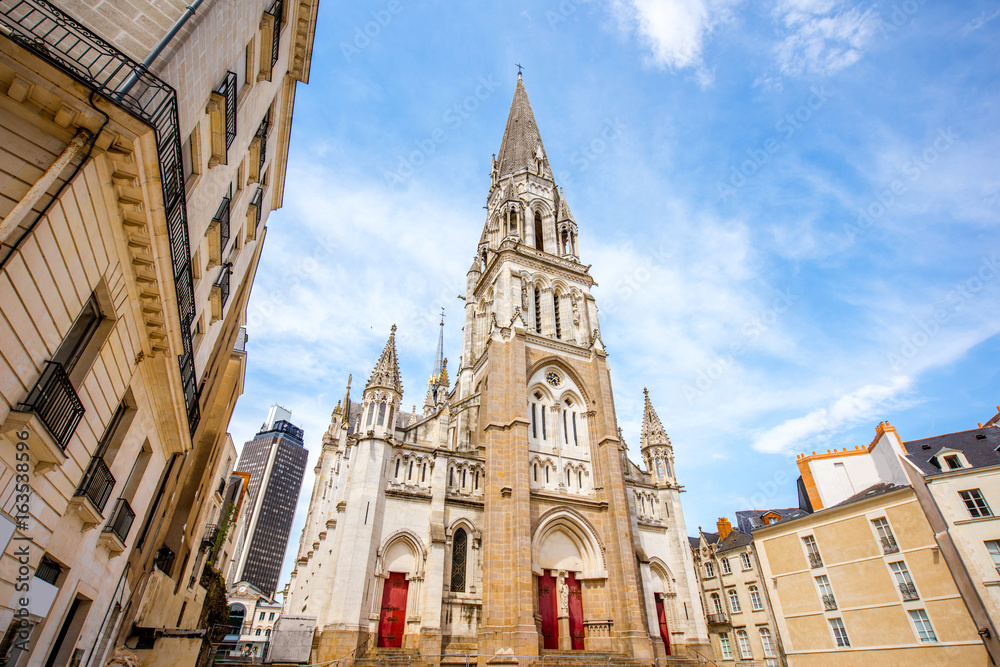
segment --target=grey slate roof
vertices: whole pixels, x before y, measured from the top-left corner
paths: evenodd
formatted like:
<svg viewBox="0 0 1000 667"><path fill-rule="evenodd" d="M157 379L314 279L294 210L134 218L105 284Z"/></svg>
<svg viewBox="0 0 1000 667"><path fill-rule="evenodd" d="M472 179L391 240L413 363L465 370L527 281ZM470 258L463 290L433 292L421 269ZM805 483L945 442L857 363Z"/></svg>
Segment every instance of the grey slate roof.
<svg viewBox="0 0 1000 667"><path fill-rule="evenodd" d="M717 550L720 553L744 547L748 545L752 542L752 536L739 530L733 529L723 540L719 542Z"/></svg>
<svg viewBox="0 0 1000 667"><path fill-rule="evenodd" d="M778 514L782 519L790 515L801 512L800 508L794 507L792 508L749 510L736 511L736 515L737 523L736 528L745 533L752 533L755 529L764 525L762 519L765 514L772 513Z"/></svg>
<svg viewBox="0 0 1000 667"><path fill-rule="evenodd" d="M963 452L970 465L974 468L978 468L1000 464L1000 454L996 451L1000 444L1000 428L993 426L988 426L981 428L936 436L902 443L907 451L907 459L913 463L924 476L939 474L943 471L930 460L943 449L953 449Z"/></svg>
<svg viewBox="0 0 1000 667"><path fill-rule="evenodd" d="M527 169L534 172L536 150L540 150L543 161L542 175L551 178L552 174L541 138L521 76L519 74L499 153L497 157L500 179Z"/></svg>

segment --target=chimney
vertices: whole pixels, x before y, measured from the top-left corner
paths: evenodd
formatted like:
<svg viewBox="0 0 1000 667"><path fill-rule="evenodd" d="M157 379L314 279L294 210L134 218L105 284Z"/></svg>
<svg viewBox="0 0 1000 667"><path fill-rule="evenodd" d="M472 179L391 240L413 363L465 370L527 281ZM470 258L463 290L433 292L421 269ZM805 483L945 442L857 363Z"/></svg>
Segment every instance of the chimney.
<svg viewBox="0 0 1000 667"><path fill-rule="evenodd" d="M717 524L719 536L720 541L724 540L732 531L731 522L726 518L719 518Z"/></svg>

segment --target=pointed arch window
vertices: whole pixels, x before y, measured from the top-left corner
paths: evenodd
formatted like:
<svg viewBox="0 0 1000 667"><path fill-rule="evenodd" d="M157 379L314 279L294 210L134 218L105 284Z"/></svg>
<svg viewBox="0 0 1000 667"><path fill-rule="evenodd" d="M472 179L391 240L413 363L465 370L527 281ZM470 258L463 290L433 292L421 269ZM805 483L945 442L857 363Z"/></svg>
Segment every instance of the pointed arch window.
<svg viewBox="0 0 1000 667"><path fill-rule="evenodd" d="M561 329L560 306L560 296L558 292L553 292L553 306L554 314L555 334L557 339L561 339Z"/></svg>
<svg viewBox="0 0 1000 667"><path fill-rule="evenodd" d="M373 423L374 414L375 406L373 402L369 407L366 422L366 427L371 427Z"/></svg>
<svg viewBox="0 0 1000 667"><path fill-rule="evenodd" d="M426 480L427 465L425 462L422 467L421 480L421 482L425 482Z"/></svg>
<svg viewBox="0 0 1000 667"><path fill-rule="evenodd" d="M543 227L541 217L537 211L534 214L534 225L535 247L536 249L544 251Z"/></svg>
<svg viewBox="0 0 1000 667"><path fill-rule="evenodd" d="M386 409L386 404L387 403L383 402L379 404L378 418L377 421L377 425L381 426L385 423Z"/></svg>
<svg viewBox="0 0 1000 667"><path fill-rule="evenodd" d="M412 459L409 463L408 472L408 481L412 480L413 472L413 462Z"/></svg>
<svg viewBox="0 0 1000 667"><path fill-rule="evenodd" d="M537 463L533 463L533 480L538 483L538 465Z"/></svg>
<svg viewBox="0 0 1000 667"><path fill-rule="evenodd" d="M541 413L542 439L544 442L547 438L546 417L546 411L543 405L540 411Z"/></svg>
<svg viewBox="0 0 1000 667"><path fill-rule="evenodd" d="M582 471L578 471L577 473L578 483L578 488L581 489L583 488L582 477Z"/></svg>
<svg viewBox="0 0 1000 667"><path fill-rule="evenodd" d="M398 479L399 477L399 472L401 460L400 459L396 459L395 465L394 478Z"/></svg>
<svg viewBox="0 0 1000 667"><path fill-rule="evenodd" d="M533 402L531 405L531 420L532 438L537 438L536 408L536 404ZM536 471L536 482L537 480L537 469Z"/></svg>
<svg viewBox="0 0 1000 667"><path fill-rule="evenodd" d="M568 433L567 416L567 412L565 409L561 409L564 432L564 444L568 445Z"/></svg>
<svg viewBox="0 0 1000 667"><path fill-rule="evenodd" d="M548 484L549 482L549 468L547 464L544 468L545 476L545 483Z"/></svg>
<svg viewBox="0 0 1000 667"><path fill-rule="evenodd" d="M535 323L535 331L540 334L542 330L541 305L540 290L537 285L534 290L534 301Z"/></svg>
<svg viewBox="0 0 1000 667"><path fill-rule="evenodd" d="M656 458L655 463L656 461L656 468L658 476L664 476L664 471L662 459Z"/></svg>
<svg viewBox="0 0 1000 667"><path fill-rule="evenodd" d="M711 593L711 600L716 614L720 615L724 613L720 597L718 593Z"/></svg>
<svg viewBox="0 0 1000 667"><path fill-rule="evenodd" d="M572 412L572 421L574 441L574 446L579 446L577 428L577 416L576 412Z"/></svg>
<svg viewBox="0 0 1000 667"><path fill-rule="evenodd" d="M467 548L467 544L468 540L466 531L462 528L458 528L455 532L453 536L452 569L451 574L451 586L450 588L452 592L465 592L466 588Z"/></svg>
<svg viewBox="0 0 1000 667"><path fill-rule="evenodd" d="M571 486L571 470L567 467L566 474L566 482L568 487Z"/></svg>

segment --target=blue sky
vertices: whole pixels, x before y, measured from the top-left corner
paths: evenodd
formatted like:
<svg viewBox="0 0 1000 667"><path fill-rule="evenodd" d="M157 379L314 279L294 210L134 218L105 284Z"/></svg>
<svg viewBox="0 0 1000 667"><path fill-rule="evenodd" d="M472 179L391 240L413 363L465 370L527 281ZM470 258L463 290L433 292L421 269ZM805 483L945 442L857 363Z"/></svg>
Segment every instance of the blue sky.
<svg viewBox="0 0 1000 667"><path fill-rule="evenodd" d="M1000 405L1000 280L998 214L1000 210L1000 2L721 1L583 0L481 2L388 1L322 2L309 86L298 87L284 207L269 218L267 239L248 311L249 351L245 391L229 429L238 444L252 437L274 401L291 409L312 451L281 581L286 582L311 490L316 452L349 373L354 373L356 400L395 322L407 405L421 404L433 362L439 310L446 307L445 354L457 365L461 342L459 299L482 227L491 156L499 147L519 63L551 164L579 223L581 261L591 264L620 425L637 461L644 385L674 443L689 535L749 506L794 506L795 453L868 444L880 419L892 422L906 440L977 427Z"/></svg>

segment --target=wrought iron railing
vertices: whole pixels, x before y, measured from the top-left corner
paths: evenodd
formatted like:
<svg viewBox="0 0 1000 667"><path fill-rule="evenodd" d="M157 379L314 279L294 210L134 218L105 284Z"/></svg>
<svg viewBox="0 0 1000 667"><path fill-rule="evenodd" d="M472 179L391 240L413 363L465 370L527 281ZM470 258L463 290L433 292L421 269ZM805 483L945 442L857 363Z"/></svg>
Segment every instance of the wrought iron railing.
<svg viewBox="0 0 1000 667"><path fill-rule="evenodd" d="M724 613L718 613L714 614L707 614L707 620L709 625L713 625L728 624L728 616Z"/></svg>
<svg viewBox="0 0 1000 667"><path fill-rule="evenodd" d="M266 159L267 142L270 125L269 112L261 122L257 132L257 136L260 140L259 161L258 169L259 173L258 179L263 184L263 170Z"/></svg>
<svg viewBox="0 0 1000 667"><path fill-rule="evenodd" d="M885 536L881 538L881 542L883 553L886 554L895 553L899 551L899 548L897 543L893 536Z"/></svg>
<svg viewBox="0 0 1000 667"><path fill-rule="evenodd" d="M266 12L274 17L274 28L272 36L271 61L271 67L275 65L279 57L280 35L282 26L283 4L283 0L276 0Z"/></svg>
<svg viewBox="0 0 1000 667"><path fill-rule="evenodd" d="M75 495L87 497L99 512L103 511L110 496L116 481L103 457L93 457L85 475L76 491Z"/></svg>
<svg viewBox="0 0 1000 667"><path fill-rule="evenodd" d="M224 255L226 247L230 238L231 231L230 218L230 200L229 196L225 196L222 201L212 221L219 222L220 246L219 250L220 256Z"/></svg>
<svg viewBox="0 0 1000 667"><path fill-rule="evenodd" d="M117 502L111 519L105 527L103 532L109 532L118 537L123 544L125 543L135 517L135 514L127 501L123 498L119 498Z"/></svg>
<svg viewBox="0 0 1000 667"><path fill-rule="evenodd" d="M811 569L819 568L823 566L823 562L820 553L809 553L808 556Z"/></svg>
<svg viewBox="0 0 1000 667"><path fill-rule="evenodd" d="M0 23L9 28L8 37L60 69L84 85L152 127L155 132L162 190L177 300L181 320L189 325L182 328L182 336L190 344L190 324L195 320L195 308L179 122L176 90L46 0L0 0ZM186 393L190 432L194 434L200 413L192 404L198 401L197 393ZM183 383L194 382L194 365L180 360Z"/></svg>
<svg viewBox="0 0 1000 667"><path fill-rule="evenodd" d="M216 524L210 524L206 526L202 539L200 547L202 549L209 548L214 545L216 539L219 533L219 526Z"/></svg>
<svg viewBox="0 0 1000 667"><path fill-rule="evenodd" d="M81 419L85 410L62 365L52 361L46 361L41 376L24 402L19 405L19 410L34 412L59 445L64 450Z"/></svg>
<svg viewBox="0 0 1000 667"><path fill-rule="evenodd" d="M220 302L221 307L224 308L230 295L232 268L232 264L227 262L223 266L215 285L219 287L221 299Z"/></svg>
<svg viewBox="0 0 1000 667"><path fill-rule="evenodd" d="M825 610L829 611L838 609L837 603L834 595L830 594L824 594L822 598Z"/></svg>
<svg viewBox="0 0 1000 667"><path fill-rule="evenodd" d="M898 583L898 585L904 600L915 600L920 598L914 584L911 582Z"/></svg>
<svg viewBox="0 0 1000 667"><path fill-rule="evenodd" d="M231 71L227 71L224 81L216 91L224 96L226 108L225 114L226 124L226 146L228 150L235 138L237 131L237 77L235 73Z"/></svg>
<svg viewBox="0 0 1000 667"><path fill-rule="evenodd" d="M168 576L171 576L172 572L172 568L175 558L175 554L170 548L164 545L156 552L153 562L155 566Z"/></svg>
<svg viewBox="0 0 1000 667"><path fill-rule="evenodd" d="M255 207L255 229L259 228L262 216L262 210L263 188L261 185L257 189L250 204Z"/></svg>

